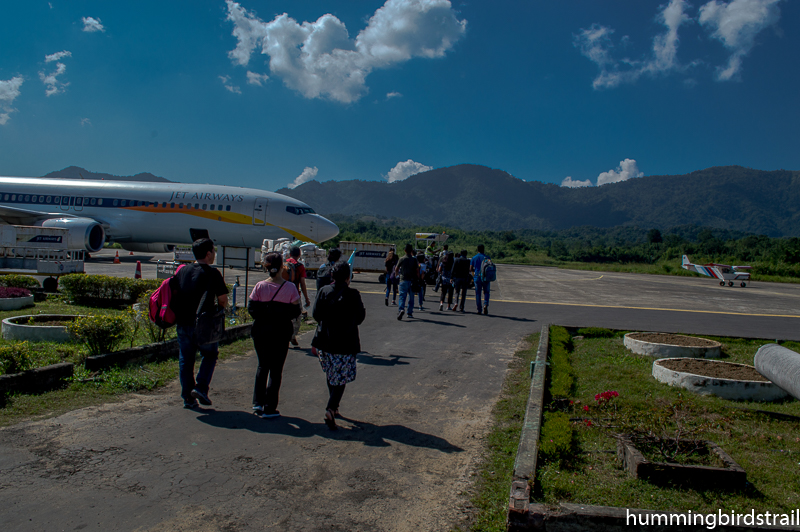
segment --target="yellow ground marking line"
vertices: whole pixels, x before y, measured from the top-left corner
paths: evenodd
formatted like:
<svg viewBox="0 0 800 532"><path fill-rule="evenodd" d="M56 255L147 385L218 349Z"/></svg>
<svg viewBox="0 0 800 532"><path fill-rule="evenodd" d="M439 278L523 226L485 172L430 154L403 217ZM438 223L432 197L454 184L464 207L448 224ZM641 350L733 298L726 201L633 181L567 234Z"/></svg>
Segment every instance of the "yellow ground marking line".
<svg viewBox="0 0 800 532"><path fill-rule="evenodd" d="M597 308L622 309L664 311L709 314L762 317L800 318L800 315L765 314L759 313L744 313L720 311L691 309L680 309L649 307L623 306L573 303L531 301L492 299L491 302L499 302L529 304L563 306L571 306ZM360 291L361 293L372 294L385 294L384 291L377 292L369 291Z"/></svg>

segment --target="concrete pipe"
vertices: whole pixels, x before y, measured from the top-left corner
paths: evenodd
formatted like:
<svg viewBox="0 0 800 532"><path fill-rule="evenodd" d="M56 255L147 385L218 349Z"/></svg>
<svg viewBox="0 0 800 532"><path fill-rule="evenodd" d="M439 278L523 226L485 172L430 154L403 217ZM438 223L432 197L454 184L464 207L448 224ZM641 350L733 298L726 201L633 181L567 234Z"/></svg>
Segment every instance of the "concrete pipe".
<svg viewBox="0 0 800 532"><path fill-rule="evenodd" d="M777 344L768 344L759 348L754 358L754 365L757 371L794 397L800 400L800 353L788 349Z"/></svg>

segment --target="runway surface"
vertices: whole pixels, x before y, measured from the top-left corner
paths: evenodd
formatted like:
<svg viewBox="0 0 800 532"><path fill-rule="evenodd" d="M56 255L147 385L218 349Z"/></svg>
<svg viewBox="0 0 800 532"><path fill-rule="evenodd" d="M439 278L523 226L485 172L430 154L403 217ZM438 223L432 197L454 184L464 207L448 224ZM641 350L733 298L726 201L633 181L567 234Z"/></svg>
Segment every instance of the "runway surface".
<svg viewBox="0 0 800 532"><path fill-rule="evenodd" d="M301 338L300 349L291 349L284 372L280 409L284 417L263 421L249 413L256 362L251 350L218 366L212 385L213 407L195 411L182 409L176 383L154 394L130 395L124 402L79 410L51 419L23 423L0 430L0 518L6 530L281 530L448 531L459 521L485 434L510 358L526 336L539 331L544 323L800 340L800 286L756 283L746 288L722 288L710 279L615 274L500 265L488 316L474 314L474 299L468 299L467 313L439 312L431 299L412 319L396 320L396 307L387 307L376 274L357 274L353 285L361 291L368 315L361 329L358 377L347 389L340 409L345 417L338 432L329 432L321 420L328 391L318 361L310 353L310 333ZM125 256L118 266L105 253L87 266L87 272L132 275L136 257ZM145 277L155 277L155 266L148 258L143 261Z"/></svg>

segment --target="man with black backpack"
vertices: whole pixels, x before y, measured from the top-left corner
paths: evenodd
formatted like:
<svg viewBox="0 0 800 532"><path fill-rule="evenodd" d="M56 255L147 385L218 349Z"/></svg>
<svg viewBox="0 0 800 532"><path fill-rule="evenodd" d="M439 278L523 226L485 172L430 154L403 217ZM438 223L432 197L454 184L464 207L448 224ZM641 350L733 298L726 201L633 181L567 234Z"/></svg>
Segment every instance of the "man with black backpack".
<svg viewBox="0 0 800 532"><path fill-rule="evenodd" d="M327 258L327 262L318 269L316 283L317 291L333 282L332 277L333 268L340 259L341 257L341 252L339 248L332 248L328 253Z"/></svg>
<svg viewBox="0 0 800 532"><path fill-rule="evenodd" d="M495 272L495 268L493 262L485 254L485 248L482 243L476 247L478 252L470 261L470 272L474 277L475 289L477 308L477 313L487 315L490 296L490 283L494 280ZM483 306L482 303L482 293L483 295Z"/></svg>
<svg viewBox="0 0 800 532"><path fill-rule="evenodd" d="M192 250L197 262L180 269L172 278L169 285L173 292L170 302L170 306L176 316L177 332L179 348L179 378L181 385L181 396L184 401L184 408L197 408L198 402L209 407L212 403L208 396L210 383L215 367L218 355L218 346L216 342L202 345L198 343L196 328L197 315L221 307L226 307L228 290L221 273L210 265L214 263L216 251L213 241L207 237L193 242ZM196 354L199 349L202 359L196 378L194 372Z"/></svg>

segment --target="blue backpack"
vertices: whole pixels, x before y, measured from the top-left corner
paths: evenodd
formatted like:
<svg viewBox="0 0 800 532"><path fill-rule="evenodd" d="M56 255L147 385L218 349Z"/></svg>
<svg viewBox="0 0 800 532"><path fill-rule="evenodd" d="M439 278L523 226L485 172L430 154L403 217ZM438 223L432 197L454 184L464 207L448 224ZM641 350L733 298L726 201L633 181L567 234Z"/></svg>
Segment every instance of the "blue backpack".
<svg viewBox="0 0 800 532"><path fill-rule="evenodd" d="M492 261L487 256L483 261L481 265L480 276L482 282L487 283L492 282L496 280L496 267Z"/></svg>

